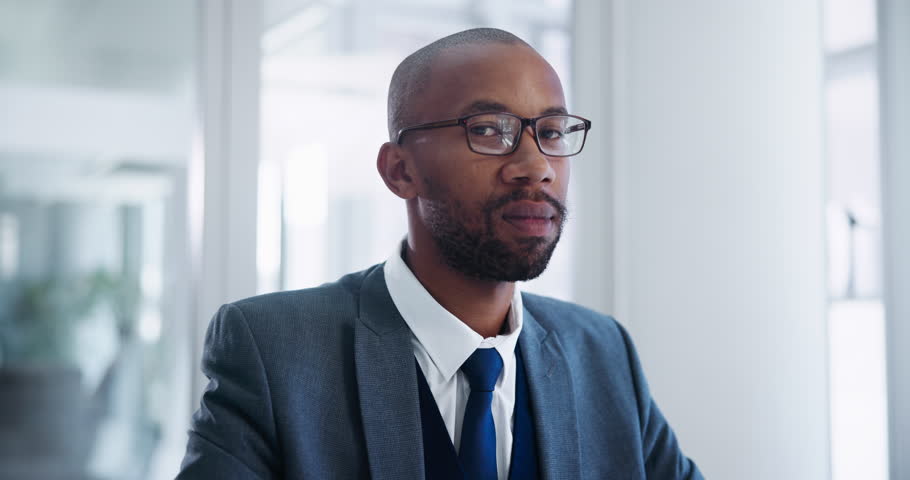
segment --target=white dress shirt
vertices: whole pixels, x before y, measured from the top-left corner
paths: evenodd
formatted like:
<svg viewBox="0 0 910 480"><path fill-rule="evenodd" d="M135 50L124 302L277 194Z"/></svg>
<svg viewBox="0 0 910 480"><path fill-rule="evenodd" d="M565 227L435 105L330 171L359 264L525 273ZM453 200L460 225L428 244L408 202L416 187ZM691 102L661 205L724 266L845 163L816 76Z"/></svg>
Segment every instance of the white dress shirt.
<svg viewBox="0 0 910 480"><path fill-rule="evenodd" d="M444 308L434 299L417 279L402 258L400 246L384 265L385 280L392 300L412 332L412 343L416 359L425 377L454 446L458 452L463 417L471 386L459 368L477 348L496 348L503 360L503 369L494 389L491 409L496 432L496 452L498 476L500 480L508 479L513 437L513 414L515 402L516 365L515 349L522 326L523 310L521 295L516 285L504 333L485 339Z"/></svg>

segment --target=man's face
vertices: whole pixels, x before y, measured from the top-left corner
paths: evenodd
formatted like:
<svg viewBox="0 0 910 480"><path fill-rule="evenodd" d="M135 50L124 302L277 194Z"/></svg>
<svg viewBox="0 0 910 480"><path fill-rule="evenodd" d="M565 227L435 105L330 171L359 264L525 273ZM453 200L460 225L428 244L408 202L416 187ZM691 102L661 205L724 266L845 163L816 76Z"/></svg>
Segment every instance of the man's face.
<svg viewBox="0 0 910 480"><path fill-rule="evenodd" d="M414 199L419 222L431 236L445 262L456 271L479 279L497 281L517 281L535 278L543 272L559 239L566 216L565 204L569 177L569 159L544 155L537 147L530 127L523 131L516 151L506 156L491 156L474 153L468 148L463 127L410 131L404 146L413 153L419 195ZM474 113L501 111L531 118L551 113L565 113L565 101L560 81L550 65L535 52L524 46L499 44L456 48L443 53L434 64L427 90L420 96L419 123L451 119Z"/></svg>

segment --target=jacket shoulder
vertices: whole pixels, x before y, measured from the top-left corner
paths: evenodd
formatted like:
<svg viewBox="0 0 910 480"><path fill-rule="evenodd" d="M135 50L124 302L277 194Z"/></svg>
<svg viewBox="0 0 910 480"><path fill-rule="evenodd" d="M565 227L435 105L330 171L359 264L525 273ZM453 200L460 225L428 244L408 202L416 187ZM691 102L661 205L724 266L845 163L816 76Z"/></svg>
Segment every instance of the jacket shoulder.
<svg viewBox="0 0 910 480"><path fill-rule="evenodd" d="M364 279L374 270L381 267L380 263L362 271L349 274L335 281L311 288L262 294L232 302L228 305L238 308L253 330L266 324L271 328L290 323L296 328L327 323L334 324L351 322L358 317L360 289Z"/></svg>
<svg viewBox="0 0 910 480"><path fill-rule="evenodd" d="M525 308L531 313L536 321L546 330L557 333L561 337L567 340L583 340L597 344L626 344L628 340L628 335L622 325L613 317L574 303L540 295L527 293L522 293Z"/></svg>

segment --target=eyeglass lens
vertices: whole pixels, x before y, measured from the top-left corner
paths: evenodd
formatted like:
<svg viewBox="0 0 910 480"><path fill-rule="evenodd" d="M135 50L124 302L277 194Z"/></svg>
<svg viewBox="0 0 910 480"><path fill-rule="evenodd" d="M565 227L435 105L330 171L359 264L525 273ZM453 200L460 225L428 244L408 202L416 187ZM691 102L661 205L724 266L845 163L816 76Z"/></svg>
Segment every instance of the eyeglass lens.
<svg viewBox="0 0 910 480"><path fill-rule="evenodd" d="M521 133L521 119L510 115L496 114L486 114L473 117L466 123L466 131L471 148L477 153L488 154L503 154L511 152ZM538 142L543 153L548 155L559 156L573 155L579 152L583 146L585 135L585 125L583 121L575 117L559 115L540 118L536 124Z"/></svg>

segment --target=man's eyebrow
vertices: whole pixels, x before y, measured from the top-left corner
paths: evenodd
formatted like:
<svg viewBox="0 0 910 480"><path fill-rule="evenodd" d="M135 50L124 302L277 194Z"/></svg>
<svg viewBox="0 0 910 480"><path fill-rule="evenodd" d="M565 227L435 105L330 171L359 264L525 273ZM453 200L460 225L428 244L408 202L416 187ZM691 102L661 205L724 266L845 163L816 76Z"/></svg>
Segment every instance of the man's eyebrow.
<svg viewBox="0 0 910 480"><path fill-rule="evenodd" d="M459 116L464 116L476 113L495 112L510 112L510 109L505 105L496 101L486 100L479 100L470 104L459 113ZM541 111L540 115L565 114L569 114L566 108L562 106L553 106Z"/></svg>
<svg viewBox="0 0 910 480"><path fill-rule="evenodd" d="M568 112L566 108L561 106L553 106L555 107L550 107L546 109L541 112L541 115L564 114L568 114Z"/></svg>
<svg viewBox="0 0 910 480"><path fill-rule="evenodd" d="M459 113L459 116L469 115L474 113L495 112L508 112L509 110L507 106L501 103L489 100L479 100L470 104Z"/></svg>

